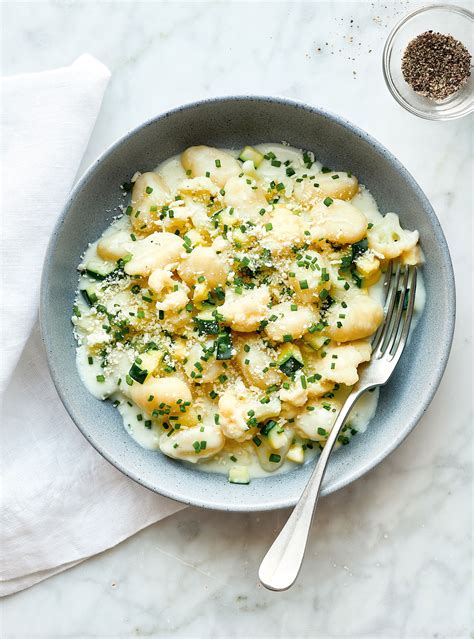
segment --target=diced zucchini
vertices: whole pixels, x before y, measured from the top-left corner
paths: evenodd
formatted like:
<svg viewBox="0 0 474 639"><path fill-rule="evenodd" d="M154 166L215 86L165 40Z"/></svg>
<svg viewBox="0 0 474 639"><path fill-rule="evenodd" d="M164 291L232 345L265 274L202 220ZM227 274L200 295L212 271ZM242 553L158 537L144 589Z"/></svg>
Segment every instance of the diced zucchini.
<svg viewBox="0 0 474 639"><path fill-rule="evenodd" d="M161 359L162 355L159 351L150 351L141 355L135 361L132 365L129 371L129 376L134 380L141 384L143 384L146 380L156 369Z"/></svg>
<svg viewBox="0 0 474 639"><path fill-rule="evenodd" d="M260 165L264 158L263 154L262 154L253 147L247 146L240 152L239 159L244 162L249 160L252 161L256 169Z"/></svg>
<svg viewBox="0 0 474 639"><path fill-rule="evenodd" d="M330 339L319 332L314 332L312 333L306 333L302 338L305 344L306 344L316 351L318 350L328 343L329 343Z"/></svg>
<svg viewBox="0 0 474 639"><path fill-rule="evenodd" d="M133 380L139 382L137 383L143 384L148 376L148 371L140 366L137 362L134 362L131 367L129 371L129 375Z"/></svg>
<svg viewBox="0 0 474 639"><path fill-rule="evenodd" d="M96 287L92 286L88 286L88 287L84 289L80 289L80 291L84 299L88 305L92 307L98 300L97 292L96 291Z"/></svg>
<svg viewBox="0 0 474 639"><path fill-rule="evenodd" d="M352 250L352 261L355 262L359 256L360 256L365 253L368 249L368 240L369 239L365 238L356 243L352 244L351 248Z"/></svg>
<svg viewBox="0 0 474 639"><path fill-rule="evenodd" d="M237 465L230 468L229 473L229 482L236 484L249 484L250 480L248 468L245 466L241 466Z"/></svg>
<svg viewBox="0 0 474 639"><path fill-rule="evenodd" d="M271 430L277 426L277 422L274 420L270 420L261 428L261 432L264 436L265 434L267 437Z"/></svg>
<svg viewBox="0 0 474 639"><path fill-rule="evenodd" d="M219 323L217 319L212 315L212 311L207 310L202 312L193 319L200 335L205 334L210 335L214 335L219 333Z"/></svg>
<svg viewBox="0 0 474 639"><path fill-rule="evenodd" d="M92 258L86 265L86 271L88 275L96 279L101 280L105 278L113 272L117 268L117 264L114 262L102 260L99 258Z"/></svg>
<svg viewBox="0 0 474 639"><path fill-rule="evenodd" d="M300 369L305 365L300 350L295 344L288 343L282 347L278 361L279 368L283 373L289 377L291 377Z"/></svg>
<svg viewBox="0 0 474 639"><path fill-rule="evenodd" d="M268 435L268 441L272 449L278 450L284 446L287 442L287 437L284 430L278 427L271 429Z"/></svg>
<svg viewBox="0 0 474 639"><path fill-rule="evenodd" d="M273 472L279 468L283 464L287 450L285 447L277 451L274 450L269 444L267 438L262 438L262 442L259 447L255 446L254 450L258 458L260 466L267 472Z"/></svg>
<svg viewBox="0 0 474 639"><path fill-rule="evenodd" d="M302 464L304 461L304 450L301 444L293 444L290 448L287 454L286 458L292 462Z"/></svg>
<svg viewBox="0 0 474 639"><path fill-rule="evenodd" d="M234 353L233 348L232 336L230 332L219 335L216 340L216 360L227 360L232 358Z"/></svg>
<svg viewBox="0 0 474 639"><path fill-rule="evenodd" d="M155 348L149 348L146 352L140 355L140 357L142 364L148 371L150 375L156 370L161 361L163 357L163 353Z"/></svg>

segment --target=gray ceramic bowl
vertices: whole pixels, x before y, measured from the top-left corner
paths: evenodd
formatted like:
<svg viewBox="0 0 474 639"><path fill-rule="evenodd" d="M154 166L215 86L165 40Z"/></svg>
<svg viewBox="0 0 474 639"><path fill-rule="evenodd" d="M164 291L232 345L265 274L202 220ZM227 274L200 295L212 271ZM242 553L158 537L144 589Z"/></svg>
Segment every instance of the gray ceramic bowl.
<svg viewBox="0 0 474 639"><path fill-rule="evenodd" d="M254 480L247 486L229 484L225 476L200 472L155 452L145 450L138 446L123 429L119 414L109 403L95 400L82 384L75 367L75 346L70 319L77 279L78 258L89 242L94 241L110 223L116 207L124 202L119 186L137 170L149 170L165 159L195 144L240 148L244 145L268 141L286 141L295 147L311 149L324 164L353 171L374 195L382 211L399 212L403 226L418 229L427 261L423 271L427 295L426 306L410 344L389 384L382 390L377 412L366 433L355 437L349 446L341 448L332 456L323 487L323 495L337 490L370 470L398 446L413 428L426 410L438 386L446 365L454 330L455 292L452 267L446 241L436 216L426 197L407 170L383 147L366 133L341 118L318 109L286 100L261 97L230 97L199 102L176 109L147 122L118 141L95 162L74 189L51 238L43 271L41 307L41 326L52 376L60 396L73 420L86 438L106 459L131 478L157 493L197 506L233 511L253 511L282 508L295 504L312 469L312 463L290 473Z"/></svg>

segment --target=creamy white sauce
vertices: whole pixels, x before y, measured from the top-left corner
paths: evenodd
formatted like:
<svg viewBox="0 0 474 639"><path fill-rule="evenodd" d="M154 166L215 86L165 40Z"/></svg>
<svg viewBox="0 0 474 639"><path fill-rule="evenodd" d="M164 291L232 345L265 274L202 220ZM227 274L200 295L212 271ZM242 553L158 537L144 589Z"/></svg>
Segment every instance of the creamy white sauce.
<svg viewBox="0 0 474 639"><path fill-rule="evenodd" d="M122 417L125 430L139 445L150 450L159 451L159 438L166 432L157 420L147 415L130 400L129 391L124 381L132 362L126 352L117 352L113 364L114 374L102 381L98 381L103 373L99 357L91 357L88 353L86 344L80 344L85 338L80 330L75 332L79 342L76 361L81 380L92 395L101 400L108 398L113 401ZM246 465L252 478L290 471L299 465L287 460L272 474L262 469L254 452L249 443L243 445L236 442L230 448L215 455L212 459L199 461L192 467L208 472L227 473L233 465ZM297 176L307 172L298 151L284 144L262 144L255 147L262 153L273 151L282 162L280 167L273 166L266 159L259 167L258 174L267 181L289 183L283 162L290 159ZM359 433L364 432L376 412L379 390L375 389L361 397L352 410L347 422ZM173 192L186 175L177 155L156 167L154 171L160 174ZM368 190L362 187L360 191L350 202L367 216L368 221L374 223L383 218L374 199ZM425 291L422 274L419 270L413 327L417 322L425 303ZM101 237L105 237L128 227L129 221L127 216L120 216L112 223ZM369 294L383 303L383 276L377 283L369 289ZM311 442L305 453L305 463L310 462L321 450L317 442ZM83 256L82 265L98 255L96 250L98 242L90 244ZM79 289L98 282L83 273L79 281ZM85 314L90 308L79 294L76 303L80 311ZM343 400L349 390L336 392L336 398ZM321 168L321 163L315 162L311 171L318 172ZM230 151L236 158L240 151Z"/></svg>

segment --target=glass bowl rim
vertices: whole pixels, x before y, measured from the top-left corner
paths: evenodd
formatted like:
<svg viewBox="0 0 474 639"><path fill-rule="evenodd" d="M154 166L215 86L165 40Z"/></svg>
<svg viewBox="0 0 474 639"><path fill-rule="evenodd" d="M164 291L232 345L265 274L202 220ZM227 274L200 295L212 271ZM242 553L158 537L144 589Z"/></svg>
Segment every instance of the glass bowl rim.
<svg viewBox="0 0 474 639"><path fill-rule="evenodd" d="M421 7L409 13L396 23L390 32L385 43L383 51L383 73L386 84L391 94L399 104L411 113L424 119L433 120L451 120L460 118L470 114L474 111L474 102L472 101L464 108L459 112L454 113L447 111L443 112L429 111L430 112L423 111L414 106L403 97L398 90L393 80L389 62L394 40L402 27L416 16L420 14L432 11L447 11L452 13L456 13L469 20L474 22L474 13L467 9L457 5L437 4Z"/></svg>

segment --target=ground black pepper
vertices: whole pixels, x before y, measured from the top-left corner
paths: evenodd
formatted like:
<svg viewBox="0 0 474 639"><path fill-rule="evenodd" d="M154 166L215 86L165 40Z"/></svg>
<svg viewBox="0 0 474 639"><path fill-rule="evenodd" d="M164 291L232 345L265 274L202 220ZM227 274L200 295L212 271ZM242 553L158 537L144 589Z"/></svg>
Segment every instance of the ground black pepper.
<svg viewBox="0 0 474 639"><path fill-rule="evenodd" d="M402 71L405 81L419 94L434 100L443 100L457 91L465 85L470 75L471 54L462 43L451 36L432 31L426 31L415 38L408 44L402 59Z"/></svg>

